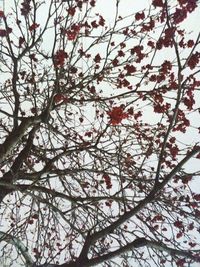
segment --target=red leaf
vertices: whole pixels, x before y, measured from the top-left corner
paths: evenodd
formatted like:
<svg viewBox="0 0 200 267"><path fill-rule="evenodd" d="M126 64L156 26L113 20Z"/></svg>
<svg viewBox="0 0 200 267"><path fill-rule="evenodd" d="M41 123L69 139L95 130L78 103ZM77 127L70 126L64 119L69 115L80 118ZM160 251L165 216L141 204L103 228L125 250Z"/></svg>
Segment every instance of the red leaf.
<svg viewBox="0 0 200 267"><path fill-rule="evenodd" d="M75 39L77 35L76 33L71 31L67 31L67 36L68 40L75 40Z"/></svg>
<svg viewBox="0 0 200 267"><path fill-rule="evenodd" d="M148 41L147 45L151 47L151 48L155 48L155 45L153 41Z"/></svg>
<svg viewBox="0 0 200 267"><path fill-rule="evenodd" d="M187 10L185 8L179 9L181 8L176 8L176 10L173 15L173 19L175 24L179 24L180 23L187 18Z"/></svg>
<svg viewBox="0 0 200 267"><path fill-rule="evenodd" d="M195 0L189 0L191 1L186 1L186 8L189 13L191 13L193 10L194 12L194 10L197 6L197 1Z"/></svg>
<svg viewBox="0 0 200 267"><path fill-rule="evenodd" d="M145 16L144 12L137 12L135 15L135 19L138 20L144 20Z"/></svg>
<svg viewBox="0 0 200 267"><path fill-rule="evenodd" d="M188 40L187 44L188 48L190 48L194 46L194 41L192 40Z"/></svg>
<svg viewBox="0 0 200 267"><path fill-rule="evenodd" d="M188 61L188 65L191 70L194 69L199 62L200 57L200 53L198 52L197 52L191 56Z"/></svg>
<svg viewBox="0 0 200 267"><path fill-rule="evenodd" d="M175 137L171 137L169 140L170 143L175 143L176 139Z"/></svg>
<svg viewBox="0 0 200 267"><path fill-rule="evenodd" d="M178 221L174 222L174 226L180 229L181 228L183 228L183 225L181 221L177 220Z"/></svg>
<svg viewBox="0 0 200 267"><path fill-rule="evenodd" d="M135 47L131 49L131 53L132 55L136 54L137 56L136 62L138 63L142 62L141 61L145 56L144 52L143 54L142 51L144 48L143 46L138 46L140 45L136 46Z"/></svg>
<svg viewBox="0 0 200 267"><path fill-rule="evenodd" d="M162 105L158 103L155 103L154 106L154 112L157 113L164 113L169 110L170 106L170 104L168 103Z"/></svg>
<svg viewBox="0 0 200 267"><path fill-rule="evenodd" d="M70 30L63 30L64 33L68 35L67 36L68 40L75 40L77 36L79 33L80 29L80 25L79 25L73 24L75 25L72 25Z"/></svg>
<svg viewBox="0 0 200 267"><path fill-rule="evenodd" d="M195 103L195 101L193 95L189 96L191 97L185 97L183 100L184 103L189 110L192 110L193 106Z"/></svg>
<svg viewBox="0 0 200 267"><path fill-rule="evenodd" d="M118 65L119 61L116 57L112 62L113 66L116 67Z"/></svg>
<svg viewBox="0 0 200 267"><path fill-rule="evenodd" d="M112 107L114 108L110 111L106 113L110 116L110 123L113 125L119 125L117 124L121 123L122 120L129 117L129 114L125 112L124 111L122 107Z"/></svg>
<svg viewBox="0 0 200 267"><path fill-rule="evenodd" d="M7 34L6 30L2 29L0 29L0 37L4 37L8 35Z"/></svg>
<svg viewBox="0 0 200 267"><path fill-rule="evenodd" d="M70 16L74 16L76 11L76 8L74 7L70 7L67 11Z"/></svg>
<svg viewBox="0 0 200 267"><path fill-rule="evenodd" d="M152 220L153 224L154 223L158 221L163 221L163 218L161 214L157 214L157 216L156 214Z"/></svg>
<svg viewBox="0 0 200 267"><path fill-rule="evenodd" d="M197 244L193 242L191 242L187 243L191 246L189 247L195 247Z"/></svg>
<svg viewBox="0 0 200 267"><path fill-rule="evenodd" d="M96 3L96 1L95 0L91 0L90 3L91 6L94 7Z"/></svg>
<svg viewBox="0 0 200 267"><path fill-rule="evenodd" d="M100 63L101 59L101 58L99 54L99 53L95 56L94 60L96 63Z"/></svg>
<svg viewBox="0 0 200 267"><path fill-rule="evenodd" d="M85 136L91 137L93 133L94 132L89 131L87 132L85 132Z"/></svg>
<svg viewBox="0 0 200 267"><path fill-rule="evenodd" d="M177 239L183 236L183 234L184 233L180 232L178 233L177 233L176 237Z"/></svg>
<svg viewBox="0 0 200 267"><path fill-rule="evenodd" d="M134 113L134 111L132 107L128 109L128 113L131 115L135 114Z"/></svg>
<svg viewBox="0 0 200 267"><path fill-rule="evenodd" d="M31 31L34 31L36 29L40 26L40 24L34 23L29 27L30 32Z"/></svg>
<svg viewBox="0 0 200 267"><path fill-rule="evenodd" d="M33 214L35 215L32 215L33 220L34 219L38 219L39 218L38 214Z"/></svg>
<svg viewBox="0 0 200 267"><path fill-rule="evenodd" d="M161 65L161 67L160 71L165 74L166 74L172 69L172 65L171 62L166 60L167 61L163 61L165 62Z"/></svg>
<svg viewBox="0 0 200 267"><path fill-rule="evenodd" d="M149 22L145 24L143 24L142 31L143 32L147 31L148 32L154 29L155 23L154 19L153 21L152 19L152 17Z"/></svg>
<svg viewBox="0 0 200 267"><path fill-rule="evenodd" d="M60 101L65 101L66 99L66 97L62 94L59 93L55 95L54 98L54 102L57 103L62 102Z"/></svg>
<svg viewBox="0 0 200 267"><path fill-rule="evenodd" d="M35 54L30 54L29 57L30 59L36 62L39 60L37 59Z"/></svg>
<svg viewBox="0 0 200 267"><path fill-rule="evenodd" d="M21 5L22 5L21 11L21 15L26 16L28 15L31 10L31 8L30 4L31 0L24 0Z"/></svg>
<svg viewBox="0 0 200 267"><path fill-rule="evenodd" d="M194 228L194 222L190 223L188 226L188 230L193 230Z"/></svg>
<svg viewBox="0 0 200 267"><path fill-rule="evenodd" d="M105 181L106 185L107 190L108 189L112 188L112 184L111 181L110 176L109 176L106 174L104 174L103 177Z"/></svg>
<svg viewBox="0 0 200 267"><path fill-rule="evenodd" d="M4 13L1 9L0 11L0 18L3 18L4 17Z"/></svg>
<svg viewBox="0 0 200 267"><path fill-rule="evenodd" d="M40 256L41 255L41 251L40 253L39 251L37 248L33 248L33 252L34 252L36 257Z"/></svg>
<svg viewBox="0 0 200 267"><path fill-rule="evenodd" d="M180 259L176 261L177 266L180 267L184 267L186 265L184 265L186 261L184 260L186 259Z"/></svg>
<svg viewBox="0 0 200 267"><path fill-rule="evenodd" d="M34 114L38 113L37 112L37 109L33 107L33 109L32 107L30 111Z"/></svg>
<svg viewBox="0 0 200 267"><path fill-rule="evenodd" d="M161 104L161 102L162 104L164 100L162 95L160 94L156 94L154 97L154 98L156 102Z"/></svg>
<svg viewBox="0 0 200 267"><path fill-rule="evenodd" d="M0 37L4 37L11 33L12 31L13 30L9 27L8 26L6 30L2 29L0 29Z"/></svg>
<svg viewBox="0 0 200 267"><path fill-rule="evenodd" d="M100 14L99 18L100 16L99 21L99 25L104 26L105 24L105 20Z"/></svg>
<svg viewBox="0 0 200 267"><path fill-rule="evenodd" d="M23 37L19 37L19 48L21 48L23 43L25 42L25 38Z"/></svg>
<svg viewBox="0 0 200 267"><path fill-rule="evenodd" d="M118 51L118 56L120 57L124 57L125 55L125 53L121 50Z"/></svg>
<svg viewBox="0 0 200 267"><path fill-rule="evenodd" d="M178 0L179 4L182 8L185 8L190 14L197 6L197 1L195 0L189 0L191 1L185 0Z"/></svg>
<svg viewBox="0 0 200 267"><path fill-rule="evenodd" d="M197 201L200 201L200 194L196 194L192 197Z"/></svg>
<svg viewBox="0 0 200 267"><path fill-rule="evenodd" d="M179 150L177 146L172 147L170 148L170 152L173 158L177 158L176 157L178 154Z"/></svg>
<svg viewBox="0 0 200 267"><path fill-rule="evenodd" d="M127 75L128 75L135 72L136 71L136 67L135 67L132 65L127 65L123 68L127 70Z"/></svg>
<svg viewBox="0 0 200 267"><path fill-rule="evenodd" d="M153 6L156 7L164 7L164 4L162 0L153 0L152 3Z"/></svg>
<svg viewBox="0 0 200 267"><path fill-rule="evenodd" d="M106 201L105 204L106 206L111 207L112 205L112 201Z"/></svg>
<svg viewBox="0 0 200 267"><path fill-rule="evenodd" d="M68 54L63 50L58 50L54 56L54 63L56 67L61 66L63 66L66 58L68 58Z"/></svg>
<svg viewBox="0 0 200 267"><path fill-rule="evenodd" d="M33 224L35 222L31 219L30 218L27 222L29 223L27 224Z"/></svg>
<svg viewBox="0 0 200 267"><path fill-rule="evenodd" d="M74 24L71 26L71 30L75 32L77 35L79 32L81 27L79 26L81 25Z"/></svg>
<svg viewBox="0 0 200 267"><path fill-rule="evenodd" d="M141 111L138 111L138 112L134 114L134 118L136 121L139 117L143 116L142 115Z"/></svg>
<svg viewBox="0 0 200 267"><path fill-rule="evenodd" d="M98 28L99 25L98 25L96 21L92 21L91 24L93 28Z"/></svg>

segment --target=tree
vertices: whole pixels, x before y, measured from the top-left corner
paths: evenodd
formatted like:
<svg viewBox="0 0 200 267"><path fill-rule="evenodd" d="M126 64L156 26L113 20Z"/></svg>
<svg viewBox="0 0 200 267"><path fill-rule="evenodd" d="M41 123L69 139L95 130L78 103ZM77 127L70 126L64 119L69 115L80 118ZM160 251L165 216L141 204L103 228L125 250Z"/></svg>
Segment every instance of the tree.
<svg viewBox="0 0 200 267"><path fill-rule="evenodd" d="M199 185L199 170L200 146L198 141L200 129L198 122L200 109L198 101L200 82L199 70L200 53L199 49L200 39L199 27L189 26L192 18L199 9L199 0L152 0L150 5L138 11L136 1L131 1L130 14L121 13L125 1L114 0L108 2L112 7L110 19L105 17L108 1L97 0L45 1L26 0L20 1L12 0L12 11L6 12L0 11L1 25L0 33L1 51L0 129L1 133L0 156L1 175L0 183L1 219L1 257L6 259L10 266L38 266L87 267L96 265L103 266L156 266L187 266L191 263L200 262L200 195L195 187Z"/></svg>

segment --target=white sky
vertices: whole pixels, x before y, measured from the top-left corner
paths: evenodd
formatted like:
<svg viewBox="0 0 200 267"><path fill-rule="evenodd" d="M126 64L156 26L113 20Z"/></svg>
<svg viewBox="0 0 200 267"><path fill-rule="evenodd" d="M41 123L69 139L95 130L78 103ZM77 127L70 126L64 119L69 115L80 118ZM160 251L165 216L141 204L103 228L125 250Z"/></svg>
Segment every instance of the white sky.
<svg viewBox="0 0 200 267"><path fill-rule="evenodd" d="M136 12L139 11L147 6L149 6L150 1L146 0L139 0L141 1L133 0L121 0L122 4L120 6L120 13L122 16L132 12ZM115 8L115 1L113 0L100 0L102 1L97 1L97 12L102 13L106 20L110 21L110 24L112 24L112 16L114 12L113 11ZM192 30L193 31L197 32L199 29L199 23L196 23L199 21L200 7L196 12L192 13L189 19L185 24L185 27ZM199 169L199 160L193 160L187 163L187 169L193 171L196 169ZM196 180L196 181L197 182L193 183L193 190L199 192L200 185L200 181ZM13 0L5 0L6 10L9 10L9 7L13 5ZM198 136L194 136L193 135L189 136L191 137L190 141L194 143L200 140L198 140ZM194 124L199 123L199 118L195 116L196 117L190 118L193 120ZM199 264L194 264L190 266L193 267L199 267ZM172 265L166 265L166 267L170 267ZM2 1L0 1L0 6L1 8ZM45 14L45 9L43 11ZM136 266L135 264L134 262L134 266ZM183 138L184 140L184 135Z"/></svg>

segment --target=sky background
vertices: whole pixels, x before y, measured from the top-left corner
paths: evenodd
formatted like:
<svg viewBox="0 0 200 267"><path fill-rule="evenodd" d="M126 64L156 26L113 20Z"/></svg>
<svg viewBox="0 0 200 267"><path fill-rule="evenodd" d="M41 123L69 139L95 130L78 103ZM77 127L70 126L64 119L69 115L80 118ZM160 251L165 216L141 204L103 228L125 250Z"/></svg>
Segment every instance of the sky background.
<svg viewBox="0 0 200 267"><path fill-rule="evenodd" d="M132 0L121 0L120 9L120 14L124 16L128 14L136 12L149 6L151 1L145 0L136 1ZM115 0L98 0L96 8L98 13L102 13L105 19L110 22L111 26L113 22L113 16L115 8ZM189 31L193 31L197 33L199 30L199 23L200 7L196 11L190 15L189 19L185 21L185 26ZM200 170L199 169L198 159L193 159L186 164L187 170L193 172L196 170ZM187 140L184 140L185 136L180 137L183 138L182 140L189 143L190 142L194 144L199 141L198 136L194 136L192 131L189 140L187 135ZM200 182L200 176L199 179L195 179L192 185L192 189L199 194ZM5 0L5 7L6 13L12 12L11 8L13 5L13 0ZM40 22L44 21L46 12L45 8L44 8L38 18ZM194 116L190 118L195 126L199 124L199 117ZM199 267L199 264L194 264L190 267ZM165 57L170 57L170 51L169 54L162 55ZM0 0L0 8L3 2ZM49 38L51 38L51 33L49 33ZM150 117L145 118L148 120ZM200 101L197 98L196 101ZM134 262L133 266L136 266ZM171 267L169 265L165 267ZM47 39L48 41L48 36ZM153 113L152 116L153 118Z"/></svg>

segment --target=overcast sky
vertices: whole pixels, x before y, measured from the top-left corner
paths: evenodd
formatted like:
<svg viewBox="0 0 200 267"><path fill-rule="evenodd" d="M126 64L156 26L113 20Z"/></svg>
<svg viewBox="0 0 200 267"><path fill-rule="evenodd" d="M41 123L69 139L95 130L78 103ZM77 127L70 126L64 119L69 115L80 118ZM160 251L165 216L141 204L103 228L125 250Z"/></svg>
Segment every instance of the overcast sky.
<svg viewBox="0 0 200 267"><path fill-rule="evenodd" d="M120 13L122 16L139 11L144 8L149 6L150 1L146 0L121 0L120 9ZM106 20L108 20L112 26L113 19L112 14L114 14L113 10L115 10L115 0L98 0L97 3L97 7L96 5L97 12L102 13ZM199 20L200 8L198 8L195 12L191 14L189 20L186 20L185 25L187 29L195 32L199 31ZM187 170L194 171L196 170L194 169L199 169L199 160L194 159L187 163ZM187 135L187 140L184 140L184 134L183 137L183 141L195 143L195 142L199 141L198 136L193 136L195 135L191 134L190 139L189 141ZM11 11L10 10L10 9L13 5L13 0L5 0L6 9L6 13ZM192 186L194 190L198 192L199 194L200 181L196 179ZM199 117L194 116L190 118L193 122L193 124L199 124ZM199 264L194 264L190 267L199 267ZM43 13L45 14L45 6L42 12ZM2 1L0 1L0 4L2 4ZM136 266L134 262L133 266ZM170 267L169 265L165 267Z"/></svg>

